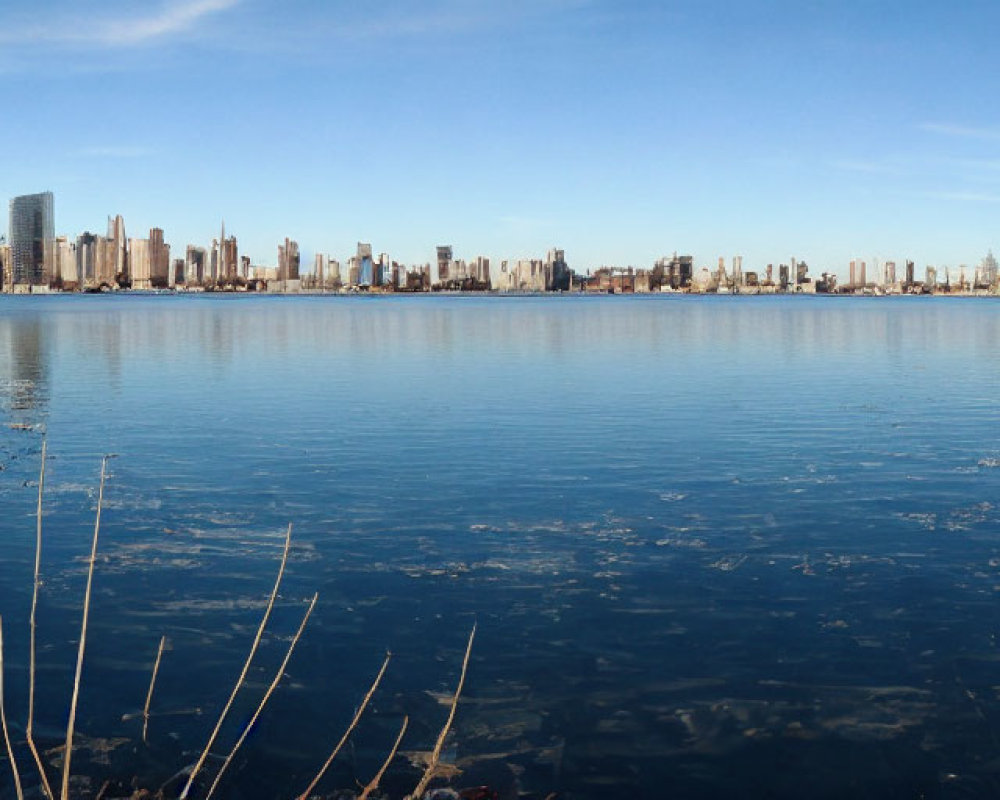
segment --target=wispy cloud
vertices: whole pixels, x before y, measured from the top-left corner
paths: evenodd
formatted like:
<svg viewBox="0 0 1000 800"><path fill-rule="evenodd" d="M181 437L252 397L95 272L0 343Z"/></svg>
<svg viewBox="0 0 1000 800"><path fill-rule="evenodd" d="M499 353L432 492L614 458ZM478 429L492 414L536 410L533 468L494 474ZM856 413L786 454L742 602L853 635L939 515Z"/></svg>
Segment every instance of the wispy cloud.
<svg viewBox="0 0 1000 800"><path fill-rule="evenodd" d="M5 26L0 32L0 43L16 45L43 44L69 44L81 46L90 45L104 47L132 47L195 29L206 17L236 7L242 0L181 0L166 3L156 12L125 19L91 19L71 18L41 25L25 26Z"/></svg>
<svg viewBox="0 0 1000 800"><path fill-rule="evenodd" d="M922 123L917 127L923 131L950 137L988 141L1000 141L1000 128L994 127L979 127L959 125L944 123Z"/></svg>

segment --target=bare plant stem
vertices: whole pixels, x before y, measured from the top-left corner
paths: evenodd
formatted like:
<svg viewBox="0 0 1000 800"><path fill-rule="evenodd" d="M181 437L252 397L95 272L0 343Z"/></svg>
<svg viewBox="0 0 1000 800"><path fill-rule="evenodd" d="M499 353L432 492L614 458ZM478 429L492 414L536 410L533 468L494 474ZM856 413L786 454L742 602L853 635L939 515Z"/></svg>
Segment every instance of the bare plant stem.
<svg viewBox="0 0 1000 800"><path fill-rule="evenodd" d="M453 698L447 720L439 735L425 771L415 790L411 793L410 798L421 798L427 786L435 776L445 740L453 721L466 676L467 670L476 629L475 623L470 634L462 666L460 679Z"/></svg>
<svg viewBox="0 0 1000 800"><path fill-rule="evenodd" d="M42 539L43 496L47 448L47 441L43 439L42 446L36 519L36 547L34 571L34 583L30 616L29 683L29 694L28 715L26 727L26 739L38 769L46 797L53 800L54 796L42 761L34 741L33 732L36 662L36 614L38 597L40 586L40 571Z"/></svg>
<svg viewBox="0 0 1000 800"><path fill-rule="evenodd" d="M381 681L392 657L388 652L379 672L345 732L316 776L303 793L298 796L297 800L306 800L318 784L354 730Z"/></svg>
<svg viewBox="0 0 1000 800"><path fill-rule="evenodd" d="M244 681L259 644L272 610L285 569L291 540L292 524L288 525L283 553L277 577L264 614L261 620L256 636L238 679L201 755L195 765L180 795L180 800L186 800L194 781L204 764L226 717Z"/></svg>
<svg viewBox="0 0 1000 800"><path fill-rule="evenodd" d="M14 756L6 721L6 717L3 700L3 649L2 626L2 618L0 618L0 720L6 745L7 752L10 762L14 778L17 796L18 800L23 800L23 793L19 774Z"/></svg>
<svg viewBox="0 0 1000 800"><path fill-rule="evenodd" d="M147 743L147 738L149 715L149 711L153 694L155 682L160 664L166 641L166 635L161 637L158 650L154 664L148 692L143 712L143 731L142 735L143 743Z"/></svg>
<svg viewBox="0 0 1000 800"><path fill-rule="evenodd" d="M95 526L89 563L88 576L84 601L82 622L72 697L70 708L62 773L61 796L62 800L68 800L70 771L76 713L85 649L93 575L96 557L108 457L104 456L102 462L99 493L96 514Z"/></svg>
<svg viewBox="0 0 1000 800"><path fill-rule="evenodd" d="M239 738L226 758L222 766L218 772L209 790L205 796L205 800L210 800L219 782L236 753L247 737L263 710L265 705L283 677L295 647L305 628L307 622L318 600L318 592L313 597L306 611L299 627L274 678L262 699L258 707Z"/></svg>
<svg viewBox="0 0 1000 800"><path fill-rule="evenodd" d="M408 725L408 717L404 717L401 729L392 749L388 757L377 774L358 797L358 800L367 800L370 793L376 790L382 777L392 761L395 757Z"/></svg>

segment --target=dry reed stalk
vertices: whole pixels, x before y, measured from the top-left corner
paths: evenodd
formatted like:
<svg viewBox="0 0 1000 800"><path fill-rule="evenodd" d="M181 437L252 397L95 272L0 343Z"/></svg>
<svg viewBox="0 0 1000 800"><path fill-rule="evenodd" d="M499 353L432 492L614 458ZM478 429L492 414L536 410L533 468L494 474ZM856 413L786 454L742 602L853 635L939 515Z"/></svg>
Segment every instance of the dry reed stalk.
<svg viewBox="0 0 1000 800"><path fill-rule="evenodd" d="M13 773L18 800L23 800L23 793L19 774L14 756L7 725L3 699L3 648L2 625L2 618L0 618L0 721L6 745L8 755Z"/></svg>
<svg viewBox="0 0 1000 800"><path fill-rule="evenodd" d="M392 657L392 653L387 653L386 657L377 676L356 712L349 726L316 776L303 793L298 796L297 800L306 800L318 784L342 748L357 725L366 708L377 689Z"/></svg>
<svg viewBox="0 0 1000 800"><path fill-rule="evenodd" d="M92 584L98 540L108 457L104 456L102 462L99 493L96 514L95 526L89 563L88 576L84 600L83 614L72 698L70 707L62 774L61 795L62 800L68 800L71 758L76 714L85 649Z"/></svg>
<svg viewBox="0 0 1000 800"><path fill-rule="evenodd" d="M293 525L289 524L278 574L264 614L262 618L253 643L238 679L204 749L194 767L180 795L180 800L186 800L194 781L204 764L226 717L245 679L254 656L257 650L275 601L286 565Z"/></svg>
<svg viewBox="0 0 1000 800"><path fill-rule="evenodd" d="M143 743L147 743L147 736L150 707L157 675L166 641L166 635L161 637L156 658L154 664L150 683L143 712L143 731L142 735Z"/></svg>
<svg viewBox="0 0 1000 800"><path fill-rule="evenodd" d="M475 623L470 634L462 666L460 679L453 698L447 720L439 735L425 771L415 790L409 797L414 798L421 798L428 784L435 776L444 742L452 724L466 676L469 661L474 637L476 632Z"/></svg>
<svg viewBox="0 0 1000 800"><path fill-rule="evenodd" d="M392 749L388 757L383 764L380 770L359 796L357 800L366 800L371 792L376 790L382 777L392 761L395 757L408 725L408 717L404 717L403 724Z"/></svg>
<svg viewBox="0 0 1000 800"><path fill-rule="evenodd" d="M40 775L43 790L47 798L55 799L33 737L36 660L36 613L40 582L40 572L42 537L43 496L47 447L47 440L43 439L42 446L36 520L36 548L34 570L34 583L29 625L30 629L29 672L29 694L28 715L26 727L26 738Z"/></svg>
<svg viewBox="0 0 1000 800"><path fill-rule="evenodd" d="M298 629L290 644L283 661L279 667L275 676L252 717L223 763L204 799L210 800L218 784L236 753L247 737L263 710L265 705L283 677L295 647L304 630L309 617L318 601L318 593L315 593L306 611Z"/></svg>

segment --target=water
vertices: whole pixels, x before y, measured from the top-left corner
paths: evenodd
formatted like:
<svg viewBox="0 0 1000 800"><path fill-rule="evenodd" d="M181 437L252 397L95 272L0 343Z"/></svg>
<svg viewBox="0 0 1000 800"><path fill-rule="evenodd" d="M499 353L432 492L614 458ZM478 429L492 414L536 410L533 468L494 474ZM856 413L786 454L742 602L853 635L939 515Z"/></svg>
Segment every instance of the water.
<svg viewBox="0 0 1000 800"><path fill-rule="evenodd" d="M64 736L101 454L112 452L78 720L74 773L92 795L109 776L155 788L196 758L241 666L276 573L285 527L293 522L293 546L283 589L250 678L214 751L225 755L275 671L313 591L321 598L278 691L219 788L226 797L291 797L305 787L342 733L389 649L394 659L368 713L320 788L325 794L369 781L388 752L404 714L412 720L403 751L430 750L448 711L440 699L455 689L468 632L479 625L467 683L446 756L465 770L455 785L493 784L505 797L802 797L987 797L1000 790L1000 545L1000 383L1000 305L994 301L905 298L485 297L78 297L0 298L0 586L8 717L21 743L27 711L27 647L41 431L49 446L39 630L37 737L50 748ZM154 698L148 747L141 746L141 712L159 637L169 638ZM410 791L421 772L401 756L383 781L392 797ZM23 744L16 750L26 783L36 785ZM14 796L5 766L0 795Z"/></svg>

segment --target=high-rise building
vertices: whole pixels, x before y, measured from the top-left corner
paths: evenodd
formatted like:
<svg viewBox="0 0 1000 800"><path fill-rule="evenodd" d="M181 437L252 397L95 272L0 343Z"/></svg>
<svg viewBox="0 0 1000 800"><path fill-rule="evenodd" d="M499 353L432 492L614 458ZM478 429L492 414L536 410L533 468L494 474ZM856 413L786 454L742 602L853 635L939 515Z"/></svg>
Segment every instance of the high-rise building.
<svg viewBox="0 0 1000 800"><path fill-rule="evenodd" d="M571 278L570 270L565 260L565 251L561 249L553 249L548 252L546 261L547 289L555 291L566 291L570 290Z"/></svg>
<svg viewBox="0 0 1000 800"><path fill-rule="evenodd" d="M357 246L357 265L358 271L357 286L369 286L373 285L373 270L372 247L370 243L359 242Z"/></svg>
<svg viewBox="0 0 1000 800"><path fill-rule="evenodd" d="M861 288L865 287L867 283L866 274L866 261L855 259L850 262L850 279L849 283L852 288Z"/></svg>
<svg viewBox="0 0 1000 800"><path fill-rule="evenodd" d="M907 285L913 285L915 281L915 267L913 261L907 260L905 270L905 279Z"/></svg>
<svg viewBox="0 0 1000 800"><path fill-rule="evenodd" d="M150 241L146 239L130 238L128 242L130 272L129 279L132 289L148 290L152 288L150 250Z"/></svg>
<svg viewBox="0 0 1000 800"><path fill-rule="evenodd" d="M990 249L982 261L979 272L981 285L988 287L992 287L997 283L998 275L998 262Z"/></svg>
<svg viewBox="0 0 1000 800"><path fill-rule="evenodd" d="M453 251L452 246L437 246L438 282L443 283L448 281L450 277L450 268L453 257Z"/></svg>
<svg viewBox="0 0 1000 800"><path fill-rule="evenodd" d="M52 243L55 238L54 229L54 201L52 192L20 196L10 199L9 242L11 254L11 283L38 286L47 284L52 276L51 272L47 275L45 259L46 252L53 252Z"/></svg>
<svg viewBox="0 0 1000 800"><path fill-rule="evenodd" d="M474 278L478 282L487 286L491 285L490 261L489 257L481 256L477 256L475 262Z"/></svg>
<svg viewBox="0 0 1000 800"><path fill-rule="evenodd" d="M163 230L158 228L152 228L149 235L149 276L152 288L166 288L172 284L170 273L170 246L164 242Z"/></svg>
<svg viewBox="0 0 1000 800"><path fill-rule="evenodd" d="M292 281L299 280L300 264L300 256L298 242L286 238L284 244L278 247L278 253L279 264L278 269L278 281Z"/></svg>
<svg viewBox="0 0 1000 800"><path fill-rule="evenodd" d="M204 248L188 245L186 249L185 269L186 279L186 283L196 284L200 285L205 281L206 275L206 268L207 252Z"/></svg>
<svg viewBox="0 0 1000 800"><path fill-rule="evenodd" d="M314 277L316 281L316 286L321 292L325 287L325 272L326 256L321 253L316 253L314 260Z"/></svg>
<svg viewBox="0 0 1000 800"><path fill-rule="evenodd" d="M889 287L893 286L896 282L896 265L894 261L887 261L885 264L885 275L884 284Z"/></svg>
<svg viewBox="0 0 1000 800"><path fill-rule="evenodd" d="M77 237L76 248L77 272L81 286L81 288L90 285L94 285L96 276L96 242L98 237L88 231Z"/></svg>
<svg viewBox="0 0 1000 800"><path fill-rule="evenodd" d="M108 222L108 230L107 239L111 243L110 262L105 268L111 271L111 283L120 277L124 279L128 276L129 269L127 253L127 242L123 217L118 215L112 219L109 215Z"/></svg>
<svg viewBox="0 0 1000 800"><path fill-rule="evenodd" d="M0 292L12 292L11 262L10 247L5 241L3 237L0 237Z"/></svg>
<svg viewBox="0 0 1000 800"><path fill-rule="evenodd" d="M104 285L109 286L115 286L118 278L115 272L116 262L116 245L114 240L104 237L95 237L95 271L94 284L98 286Z"/></svg>
<svg viewBox="0 0 1000 800"><path fill-rule="evenodd" d="M67 237L61 235L53 241L54 251L50 260L53 265L52 281L57 283L62 289L75 289L79 287L80 283L78 274L75 244L69 241Z"/></svg>

